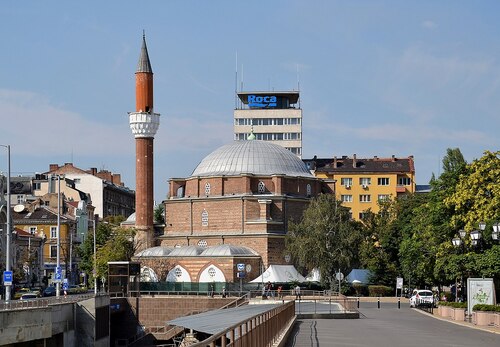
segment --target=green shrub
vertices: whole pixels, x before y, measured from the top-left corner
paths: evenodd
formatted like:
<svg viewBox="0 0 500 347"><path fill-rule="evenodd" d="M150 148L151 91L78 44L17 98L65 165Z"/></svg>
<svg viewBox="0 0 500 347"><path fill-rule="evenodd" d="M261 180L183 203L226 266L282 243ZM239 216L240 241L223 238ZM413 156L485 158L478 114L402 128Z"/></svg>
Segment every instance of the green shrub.
<svg viewBox="0 0 500 347"><path fill-rule="evenodd" d="M394 294L393 288L387 286L379 285L369 285L368 288L369 296L371 297L386 296L390 296Z"/></svg>
<svg viewBox="0 0 500 347"><path fill-rule="evenodd" d="M446 306L454 308L467 308L467 302L453 302L439 301L438 304L440 306Z"/></svg>
<svg viewBox="0 0 500 347"><path fill-rule="evenodd" d="M475 304L473 308L473 311L485 311L496 312L500 312L500 306L496 305L479 304Z"/></svg>

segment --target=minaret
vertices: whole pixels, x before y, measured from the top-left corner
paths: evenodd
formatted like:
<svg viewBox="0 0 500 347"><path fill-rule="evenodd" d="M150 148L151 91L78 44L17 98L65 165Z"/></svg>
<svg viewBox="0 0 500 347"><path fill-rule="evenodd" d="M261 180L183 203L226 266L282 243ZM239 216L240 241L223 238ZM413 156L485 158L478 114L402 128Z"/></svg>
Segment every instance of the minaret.
<svg viewBox="0 0 500 347"><path fill-rule="evenodd" d="M143 41L136 73L136 112L129 113L129 123L136 142L136 192L135 215L136 213L135 226L137 233L135 239L136 252L153 246L153 203L154 199L153 190L153 147L154 137L159 126L159 118L160 114L154 113L153 100L153 74L149 58L146 43L145 36L143 33Z"/></svg>

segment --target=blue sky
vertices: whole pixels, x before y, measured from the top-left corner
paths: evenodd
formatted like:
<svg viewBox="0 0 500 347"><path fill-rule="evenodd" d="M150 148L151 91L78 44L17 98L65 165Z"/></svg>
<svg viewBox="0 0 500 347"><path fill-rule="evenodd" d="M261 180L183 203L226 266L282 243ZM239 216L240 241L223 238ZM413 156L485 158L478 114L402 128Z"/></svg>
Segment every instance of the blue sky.
<svg viewBox="0 0 500 347"><path fill-rule="evenodd" d="M433 172L439 174L445 149L459 147L468 162L482 156L484 150L499 150L500 108L500 1L286 1L87 1L74 2L52 1L7 1L0 6L2 42L0 73L0 144L11 144L12 173L16 175L47 171L50 163L72 162L82 169L94 167L120 173L126 185L135 189L135 143L128 124L128 112L135 109L134 76L144 28L155 79L155 111L161 113L161 124L155 139L155 200L160 201L166 198L169 177L188 177L201 159L219 146L232 141L236 54L244 90L291 90L297 88L298 66L304 122L303 158L351 155L362 157L415 156L417 184L427 184ZM0 152L0 170L6 171L6 152Z"/></svg>

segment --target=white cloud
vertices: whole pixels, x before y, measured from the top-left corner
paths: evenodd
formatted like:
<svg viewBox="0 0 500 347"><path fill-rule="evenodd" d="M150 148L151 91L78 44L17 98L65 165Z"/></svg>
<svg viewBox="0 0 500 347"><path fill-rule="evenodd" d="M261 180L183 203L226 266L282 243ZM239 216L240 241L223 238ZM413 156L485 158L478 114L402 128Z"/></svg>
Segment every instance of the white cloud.
<svg viewBox="0 0 500 347"><path fill-rule="evenodd" d="M421 26L426 29L433 29L437 27L436 23L432 22L434 21L428 20L426 20L421 23Z"/></svg>

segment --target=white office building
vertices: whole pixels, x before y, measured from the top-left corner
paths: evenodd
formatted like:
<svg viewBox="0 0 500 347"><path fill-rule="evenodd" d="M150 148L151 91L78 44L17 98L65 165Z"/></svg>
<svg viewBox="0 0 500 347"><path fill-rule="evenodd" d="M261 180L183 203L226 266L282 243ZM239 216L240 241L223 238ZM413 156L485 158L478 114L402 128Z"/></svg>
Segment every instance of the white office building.
<svg viewBox="0 0 500 347"><path fill-rule="evenodd" d="M302 155L302 110L300 107L298 91L288 91L284 92L237 92L238 100L236 109L234 111L234 140L247 140L250 133L255 134L255 139L273 142L289 150L300 158Z"/></svg>

